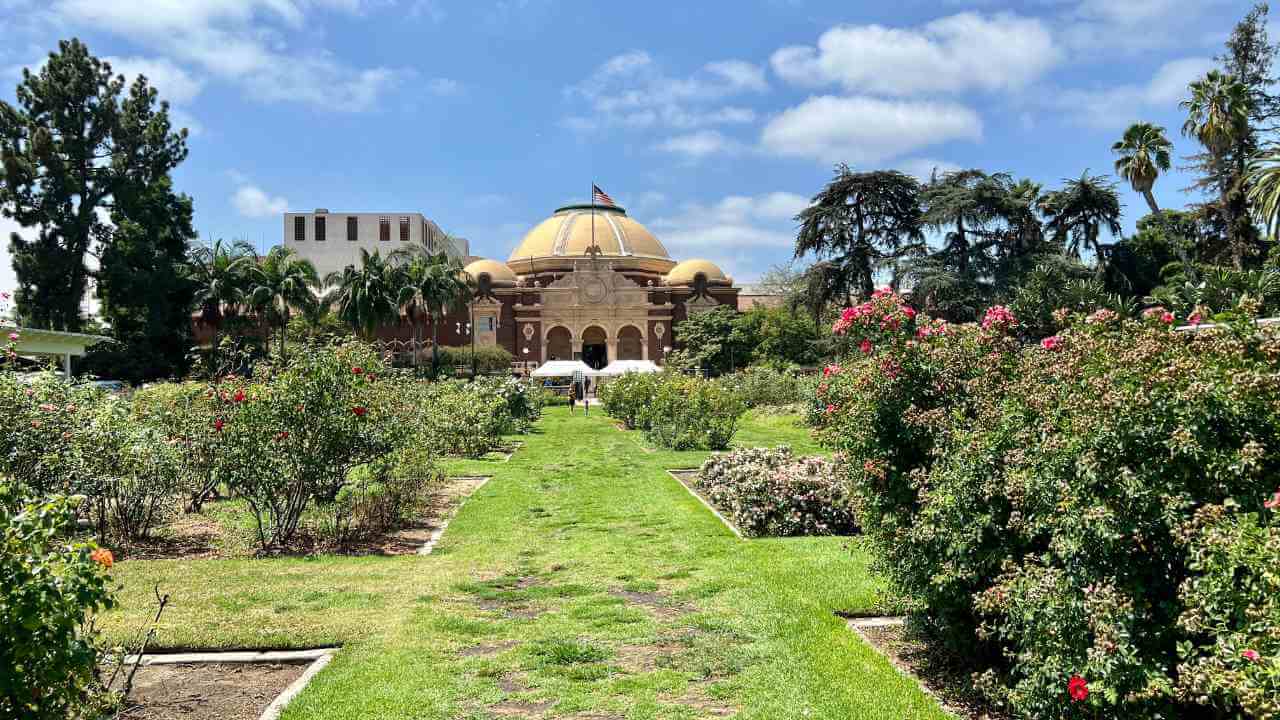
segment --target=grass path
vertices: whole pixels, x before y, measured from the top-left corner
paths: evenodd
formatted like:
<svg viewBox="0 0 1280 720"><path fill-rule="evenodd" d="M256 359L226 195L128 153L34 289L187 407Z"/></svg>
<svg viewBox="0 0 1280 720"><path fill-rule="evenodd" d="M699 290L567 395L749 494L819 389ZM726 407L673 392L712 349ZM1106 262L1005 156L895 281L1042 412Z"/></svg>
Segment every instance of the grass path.
<svg viewBox="0 0 1280 720"><path fill-rule="evenodd" d="M833 538L739 541L664 471L668 468L696 466L707 454L646 451L637 434L619 432L602 413L585 418L555 407L510 462L457 462L453 473L494 475L461 510L431 557L189 561L128 561L117 564L127 608L107 617L107 633L120 639L143 621L154 582L175 597L158 639L166 647L302 647L341 642L345 648L286 711L285 720L380 718L457 719L563 717L603 720L686 719L731 716L775 720L944 718L936 704L848 631L835 610L871 611L877 603L877 587L858 542ZM789 432L776 417L744 433L754 441Z"/></svg>

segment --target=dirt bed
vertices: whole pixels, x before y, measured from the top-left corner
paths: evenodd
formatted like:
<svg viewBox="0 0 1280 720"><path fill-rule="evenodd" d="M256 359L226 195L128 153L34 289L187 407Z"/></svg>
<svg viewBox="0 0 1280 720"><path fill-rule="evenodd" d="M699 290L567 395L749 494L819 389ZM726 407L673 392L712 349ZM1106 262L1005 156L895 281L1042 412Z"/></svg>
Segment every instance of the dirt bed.
<svg viewBox="0 0 1280 720"><path fill-rule="evenodd" d="M309 537L304 527L286 555L308 555L326 553L356 556L377 555L406 555L415 553L428 542L432 535L487 478L483 476L462 476L448 478L428 500L420 516L403 528L378 535L357 540L342 548L331 547L318 538ZM237 532L212 517L222 501L215 501L208 504L204 514L181 515L159 530L153 540L113 549L118 560L187 559L222 559L254 556L257 551L247 528Z"/></svg>
<svg viewBox="0 0 1280 720"><path fill-rule="evenodd" d="M141 667L135 676L133 690L124 710L119 717L123 720L257 720L268 705L305 671L307 664L202 663L198 664L154 665Z"/></svg>

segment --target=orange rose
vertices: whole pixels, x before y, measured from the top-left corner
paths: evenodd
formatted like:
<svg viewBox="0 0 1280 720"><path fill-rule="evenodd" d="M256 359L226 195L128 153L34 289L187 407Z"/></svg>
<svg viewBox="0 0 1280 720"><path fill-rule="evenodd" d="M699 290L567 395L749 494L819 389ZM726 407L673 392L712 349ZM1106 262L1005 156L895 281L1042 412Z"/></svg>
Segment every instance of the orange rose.
<svg viewBox="0 0 1280 720"><path fill-rule="evenodd" d="M90 558L101 565L105 568L110 569L115 561L112 552L105 548L97 548L91 552Z"/></svg>

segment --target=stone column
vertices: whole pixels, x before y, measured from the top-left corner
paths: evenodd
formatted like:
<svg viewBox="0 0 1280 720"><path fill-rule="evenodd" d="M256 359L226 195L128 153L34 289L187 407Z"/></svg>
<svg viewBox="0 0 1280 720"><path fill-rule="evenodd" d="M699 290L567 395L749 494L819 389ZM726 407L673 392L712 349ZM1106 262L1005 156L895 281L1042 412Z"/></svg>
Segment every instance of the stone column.
<svg viewBox="0 0 1280 720"><path fill-rule="evenodd" d="M617 359L617 347L618 339L616 337L607 338L606 344L607 350L606 365L611 362Z"/></svg>
<svg viewBox="0 0 1280 720"><path fill-rule="evenodd" d="M641 339L642 353L642 360L649 360L649 344L647 340Z"/></svg>

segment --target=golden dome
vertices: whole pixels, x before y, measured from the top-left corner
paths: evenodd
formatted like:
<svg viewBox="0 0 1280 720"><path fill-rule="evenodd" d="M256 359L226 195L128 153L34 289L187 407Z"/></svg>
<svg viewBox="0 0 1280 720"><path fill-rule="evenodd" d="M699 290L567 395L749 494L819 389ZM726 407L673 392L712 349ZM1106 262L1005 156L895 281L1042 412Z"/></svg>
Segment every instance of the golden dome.
<svg viewBox="0 0 1280 720"><path fill-rule="evenodd" d="M574 259L590 258L593 242L601 259L610 260L618 269L636 269L664 273L676 264L660 241L642 225L626 215L623 208L583 205L561 207L550 217L532 229L510 255L508 265L523 272L534 272L553 269L569 269Z"/></svg>
<svg viewBox="0 0 1280 720"><path fill-rule="evenodd" d="M481 275L488 275L490 284L495 287L514 287L517 282L517 276L507 265L491 259L478 259L464 267L464 272L471 276L475 281L479 282Z"/></svg>
<svg viewBox="0 0 1280 720"><path fill-rule="evenodd" d="M733 281L731 277L726 275L716 264L704 259L690 259L681 262L671 269L664 280L667 286L693 286L698 275L703 275L708 285L714 285L725 286L732 285Z"/></svg>

